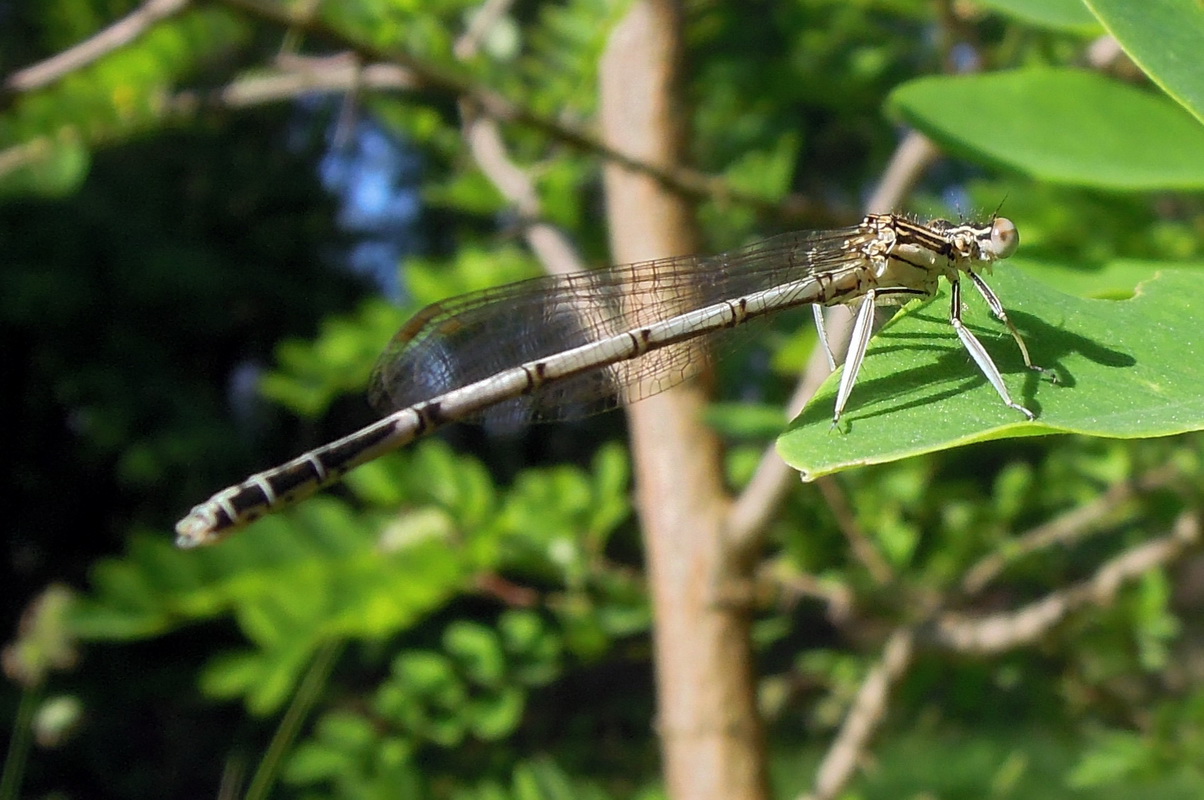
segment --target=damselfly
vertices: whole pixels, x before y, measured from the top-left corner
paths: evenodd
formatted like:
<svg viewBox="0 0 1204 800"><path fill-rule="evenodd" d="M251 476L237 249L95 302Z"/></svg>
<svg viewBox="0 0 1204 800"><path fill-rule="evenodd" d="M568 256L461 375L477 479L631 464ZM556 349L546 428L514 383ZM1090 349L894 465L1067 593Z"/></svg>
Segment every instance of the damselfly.
<svg viewBox="0 0 1204 800"><path fill-rule="evenodd" d="M221 491L195 508L175 526L180 547L208 544L262 516L282 508L341 478L349 470L456 420L523 422L572 419L643 398L685 380L705 359L705 340L770 312L811 304L831 363L819 307L855 303L858 308L834 410L833 423L840 419L866 352L876 306L935 296L942 275L952 286L951 323L965 348L1005 403L1032 421L1034 414L1011 397L989 353L961 320L960 277L968 277L1016 341L1026 366L1035 370L1024 341L981 275L1018 248L1018 234L1011 220L995 217L981 225L934 220L923 225L894 214L870 214L855 226L835 230L784 234L715 257L675 257L562 276L548 276L472 293L427 307L402 328L376 364L370 392L375 405L393 412L374 424Z"/></svg>

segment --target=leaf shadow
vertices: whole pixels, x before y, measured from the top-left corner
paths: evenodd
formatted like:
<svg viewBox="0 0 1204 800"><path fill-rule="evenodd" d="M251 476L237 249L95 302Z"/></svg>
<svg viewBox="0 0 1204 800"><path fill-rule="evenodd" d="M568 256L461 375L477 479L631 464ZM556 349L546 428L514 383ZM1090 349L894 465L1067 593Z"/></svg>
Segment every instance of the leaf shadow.
<svg viewBox="0 0 1204 800"><path fill-rule="evenodd" d="M855 385L841 427L853 425L857 420L903 412L940 403L986 383L986 378L962 345L944 313L939 313L939 302L911 312L916 321L946 330L901 331L889 326L875 337L872 356L879 357L896 352L931 352L937 355L918 364ZM1078 355L1102 366L1120 369L1134 366L1138 360L1129 352L1106 345L1087 335L1024 312L1009 311L1009 316L1028 345L1032 359L1056 377L1055 381L1043 380L1043 373L1025 368L1018 349L1003 325L993 318L982 322L967 322L967 327L983 342L1002 375L1024 373L1025 379L1016 399L1040 417L1043 409L1037 395L1040 384L1045 383L1055 389L1070 389L1078 385L1075 377L1063 364L1070 355ZM813 424L831 414L829 410L814 405L807 408L791 428ZM899 402L891 404L880 398L900 397ZM865 416L857 414L859 405L863 405ZM858 402L858 397L870 399L864 405ZM950 383L949 387L926 391Z"/></svg>

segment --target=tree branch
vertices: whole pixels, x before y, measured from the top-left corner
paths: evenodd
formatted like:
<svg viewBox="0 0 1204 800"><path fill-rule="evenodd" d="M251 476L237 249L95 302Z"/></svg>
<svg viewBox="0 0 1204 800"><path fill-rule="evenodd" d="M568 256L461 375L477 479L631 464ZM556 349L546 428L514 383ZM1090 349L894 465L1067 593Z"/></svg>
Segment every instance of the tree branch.
<svg viewBox="0 0 1204 800"><path fill-rule="evenodd" d="M902 679L913 660L915 639L913 629L906 627L896 630L888 639L878 664L872 669L863 682L847 714L836 739L826 754L818 769L813 790L804 800L828 800L839 795L856 773L862 756L874 734L885 718L891 690Z"/></svg>
<svg viewBox="0 0 1204 800"><path fill-rule="evenodd" d="M864 751L886 716L890 689L902 680L918 647L934 648L981 656L991 655L1032 644L1078 610L1110 603L1123 585L1158 567L1165 567L1201 547L1200 519L1195 511L1181 513L1170 534L1129 549L1099 567L1090 579L1053 593L1016 611L974 618L958 613L937 611L924 622L896 630L888 640L878 665L866 676L838 734L818 769L814 790L805 800L828 800L844 790L855 774Z"/></svg>
<svg viewBox="0 0 1204 800"><path fill-rule="evenodd" d="M875 582L880 586L890 583L894 577L893 570L880 553L872 540L860 526L846 494L841 487L839 482L832 477L828 476L817 480L816 485L835 516L838 526L844 535L854 556L865 568Z"/></svg>
<svg viewBox="0 0 1204 800"><path fill-rule="evenodd" d="M180 115L192 115L203 109L237 109L286 101L308 93L342 93L360 89L395 90L414 90L421 84L407 69L388 64L359 65L354 56L346 53L327 57L281 56L274 71L253 74L238 78L219 90L206 92L182 91L174 95L171 104L172 111Z"/></svg>
<svg viewBox="0 0 1204 800"><path fill-rule="evenodd" d="M652 177L668 189L693 200L704 199L747 206L770 218L798 220L815 227L830 227L846 217L797 194L783 199L771 199L738 191L722 179L681 166L656 164L609 145L600 138L518 105L498 92L478 85L466 76L414 57L402 51L377 46L356 39L322 20L312 9L295 9L259 0L219 0L225 5L252 17L286 28L298 30L323 39L342 49L356 53L364 63L390 62L410 71L422 88L441 91L479 109L482 113L499 121L521 124L582 151L596 154L611 162L634 172Z"/></svg>
<svg viewBox="0 0 1204 800"><path fill-rule="evenodd" d="M1181 470L1171 463L1152 470L1135 479L1114 484L1105 493L1088 503L1074 508L1018 537L1009 540L1006 545L984 558L968 570L962 582L961 591L968 596L977 594L1002 573L1006 567L1027 555L1058 543L1068 543L1085 536L1105 525L1117 509L1140 494L1170 485L1182 476Z"/></svg>
<svg viewBox="0 0 1204 800"><path fill-rule="evenodd" d="M86 40L43 61L12 73L5 81L4 86L10 92L26 92L44 87L59 80L67 74L84 67L133 41L159 22L179 13L190 4L190 0L148 0L141 7Z"/></svg>
<svg viewBox="0 0 1204 800"><path fill-rule="evenodd" d="M1016 611L975 618L952 612L943 613L924 628L923 641L928 645L976 655L986 655L1008 650L1034 642L1074 612L1090 605L1103 606L1109 604L1123 584L1155 568L1165 566L1181 558L1200 544L1199 518L1192 512L1183 512L1169 534L1134 547L1105 563L1087 580L1055 592Z"/></svg>
<svg viewBox="0 0 1204 800"><path fill-rule="evenodd" d="M533 253L549 273L566 274L582 271L586 267L569 237L545 219L543 208L535 183L528 174L511 159L502 135L501 127L495 119L479 114L472 104L463 101L460 105L463 136L476 163L502 196L513 204L524 222L523 235ZM506 12L513 0L489 0L472 19L466 32L457 39L453 49L459 59L468 59L474 55L492 25Z"/></svg>

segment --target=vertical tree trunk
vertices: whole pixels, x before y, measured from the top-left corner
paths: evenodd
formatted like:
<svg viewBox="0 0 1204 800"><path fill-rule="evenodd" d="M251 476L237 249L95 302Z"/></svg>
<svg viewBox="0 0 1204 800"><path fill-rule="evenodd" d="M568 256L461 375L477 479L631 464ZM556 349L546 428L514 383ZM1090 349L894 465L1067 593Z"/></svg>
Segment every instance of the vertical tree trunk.
<svg viewBox="0 0 1204 800"><path fill-rule="evenodd" d="M654 610L659 732L668 794L676 800L764 800L768 795L762 731L757 711L748 612L718 601L719 588L748 577L732 572L749 568L726 557L722 532L729 501L723 489L719 442L699 418L707 397L694 382L634 404L629 411L639 508L644 531ZM638 0L615 30L601 64L601 121L607 143L638 159L669 167L681 162L685 116L675 101L681 63L680 10L673 0ZM655 181L612 164L605 175L612 255L619 263L696 251L697 244L691 206Z"/></svg>

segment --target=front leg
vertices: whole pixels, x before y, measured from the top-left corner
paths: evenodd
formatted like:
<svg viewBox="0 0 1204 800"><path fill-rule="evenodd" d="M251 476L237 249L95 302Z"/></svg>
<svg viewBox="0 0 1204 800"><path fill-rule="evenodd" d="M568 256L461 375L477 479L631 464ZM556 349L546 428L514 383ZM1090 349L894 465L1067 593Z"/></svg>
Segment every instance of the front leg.
<svg viewBox="0 0 1204 800"><path fill-rule="evenodd" d="M1035 414L1025 407L1013 401L1003 381L1001 374L983 345L963 323L961 316L961 300L960 281L952 280L950 321L966 349L977 364L989 382L1008 406L1022 413L1031 421L1035 420ZM1022 340L1016 335L1029 368L1041 369L1032 366ZM971 277L977 281L977 277L971 273ZM998 308L1002 313L1002 305Z"/></svg>
<svg viewBox="0 0 1204 800"><path fill-rule="evenodd" d="M1052 370L1033 364L1025 342L1015 326L1008 317L1002 304L998 297L979 275L969 271L970 277L980 293L986 301L997 318L1006 326L1019 348L1027 368L1037 371L1050 378L1051 382L1058 383L1057 374Z"/></svg>

